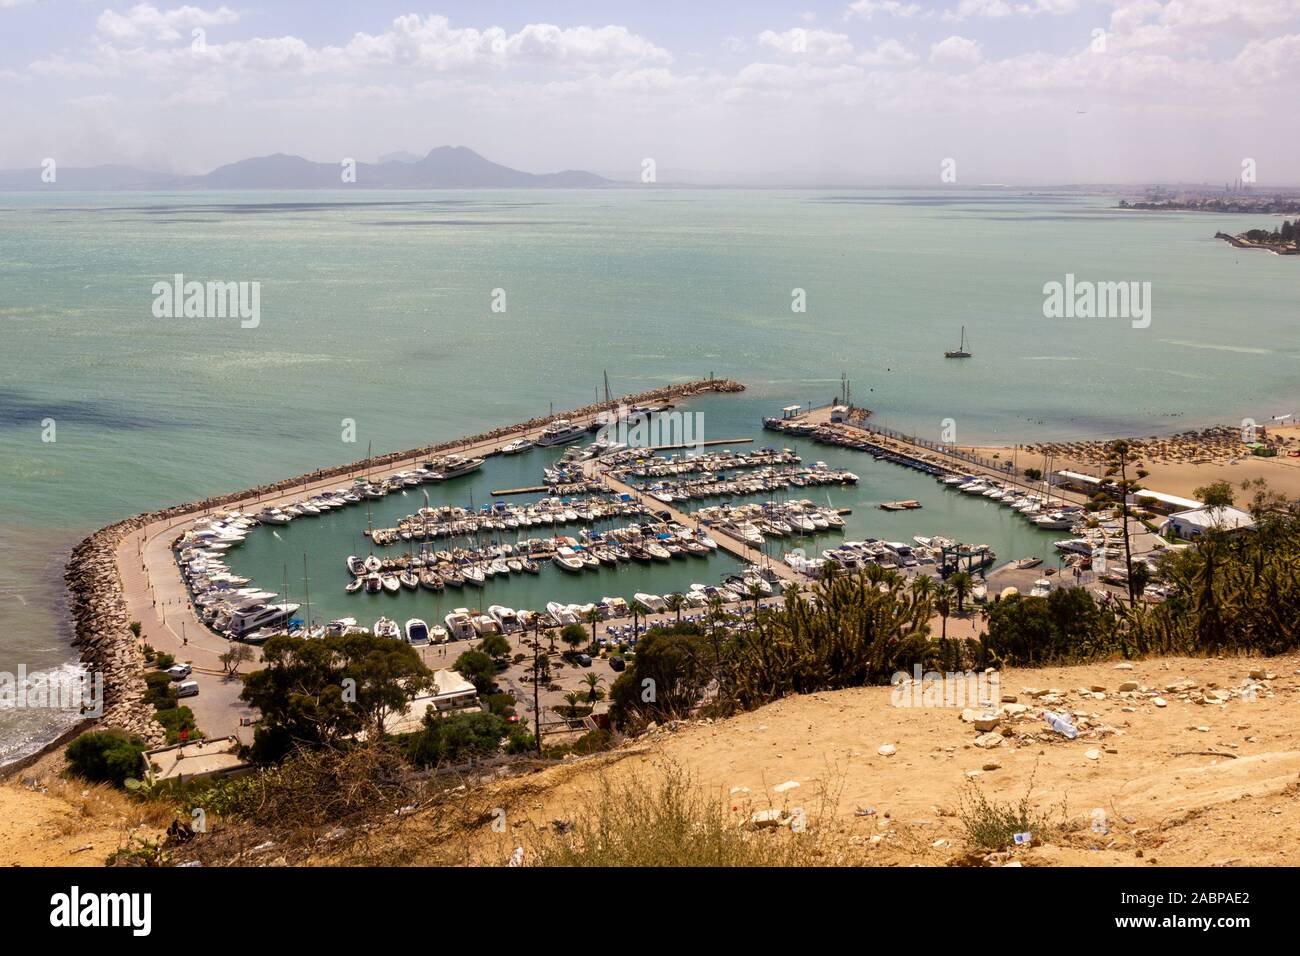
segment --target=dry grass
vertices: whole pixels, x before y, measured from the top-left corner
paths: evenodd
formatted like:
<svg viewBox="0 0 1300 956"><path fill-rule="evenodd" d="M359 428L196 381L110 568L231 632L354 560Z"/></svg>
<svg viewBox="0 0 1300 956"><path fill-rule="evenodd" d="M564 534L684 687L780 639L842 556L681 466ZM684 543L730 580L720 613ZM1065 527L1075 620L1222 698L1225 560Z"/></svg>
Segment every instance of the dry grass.
<svg viewBox="0 0 1300 956"><path fill-rule="evenodd" d="M863 851L851 844L830 811L838 797L832 786L820 785L812 807L764 807L781 813L785 825L759 829L748 825L755 808L749 802L733 805L726 799L701 787L689 773L670 763L658 767L650 776L639 774L614 782L602 775L595 792L573 808L571 819L557 822L540 834L527 861L529 865L555 867L715 867L832 866L862 863Z"/></svg>
<svg viewBox="0 0 1300 956"><path fill-rule="evenodd" d="M1045 842L1065 827L1067 808L1063 800L1059 807L1044 811L1036 810L1031 801L1034 780L1031 774L1028 789L1016 803L990 801L972 780L960 794L958 816L973 847L980 850L1001 851L1014 846L1016 834L1028 834L1034 842Z"/></svg>

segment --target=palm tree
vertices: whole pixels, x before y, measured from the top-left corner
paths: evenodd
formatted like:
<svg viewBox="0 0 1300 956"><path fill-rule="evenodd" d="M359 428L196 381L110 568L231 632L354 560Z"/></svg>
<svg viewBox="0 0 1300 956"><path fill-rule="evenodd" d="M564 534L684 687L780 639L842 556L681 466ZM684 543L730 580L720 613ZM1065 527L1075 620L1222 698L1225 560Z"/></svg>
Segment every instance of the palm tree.
<svg viewBox="0 0 1300 956"><path fill-rule="evenodd" d="M721 643L719 635L720 623L725 615L723 598L716 594L709 598L707 618L708 618L710 639L715 651L715 665L720 673L721 665Z"/></svg>
<svg viewBox="0 0 1300 956"><path fill-rule="evenodd" d="M758 613L758 606L760 599L766 594L760 585L755 582L750 584L747 589L748 595L753 602L755 619L757 619Z"/></svg>
<svg viewBox="0 0 1300 956"><path fill-rule="evenodd" d="M588 612L586 616L588 622L591 626L591 649L594 654L597 646L597 625L602 618L600 612L594 608Z"/></svg>
<svg viewBox="0 0 1300 956"><path fill-rule="evenodd" d="M581 702L581 697L579 693L570 691L564 695L564 700L566 701L568 714L567 715L569 719L575 719Z"/></svg>
<svg viewBox="0 0 1300 956"><path fill-rule="evenodd" d="M941 582L934 587L934 608L941 617L942 623L941 637L946 640L946 625L948 617L952 609L951 603L955 592L953 586L946 582Z"/></svg>
<svg viewBox="0 0 1300 956"><path fill-rule="evenodd" d="M1129 500L1130 495L1140 489L1139 481L1148 475L1128 440L1118 439L1107 447L1105 477L1112 479L1112 483L1119 495L1122 514L1126 572L1132 565ZM1130 609L1137 606L1133 580L1126 578Z"/></svg>
<svg viewBox="0 0 1300 956"><path fill-rule="evenodd" d="M974 588L974 581L971 575L965 571L958 571L949 578L948 582L954 592L957 604L957 614L964 613L964 601L966 597Z"/></svg>
<svg viewBox="0 0 1300 956"><path fill-rule="evenodd" d="M668 595L665 599L666 604L669 609L676 612L677 624L681 624L682 610L686 603L684 596L679 593L673 593Z"/></svg>
<svg viewBox="0 0 1300 956"><path fill-rule="evenodd" d="M589 701L593 703L601 699L604 695L599 686L604 683L604 678L595 673L589 673L584 676L584 681L587 686L587 696Z"/></svg>

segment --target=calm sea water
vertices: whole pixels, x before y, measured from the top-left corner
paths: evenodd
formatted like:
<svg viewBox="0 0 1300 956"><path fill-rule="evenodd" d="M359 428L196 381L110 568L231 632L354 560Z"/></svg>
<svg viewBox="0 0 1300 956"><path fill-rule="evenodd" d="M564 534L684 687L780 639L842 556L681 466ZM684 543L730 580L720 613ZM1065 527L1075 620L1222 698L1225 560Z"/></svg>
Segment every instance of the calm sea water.
<svg viewBox="0 0 1300 956"><path fill-rule="evenodd" d="M847 371L856 403L873 407L880 422L937 436L950 417L960 442L1164 431L1291 411L1296 400L1294 323L1300 276L1291 260L1233 250L1211 236L1262 224L1235 216L1119 214L1104 199L995 193L664 191L649 192L0 194L0 488L0 671L60 667L71 659L62 609L61 569L67 548L87 532L120 516L364 456L446 438L591 401L607 369L614 391L625 393L713 373L746 382L747 394L698 402L712 437L753 436L760 417L789 402L827 401ZM1042 541L1002 510L942 494L931 481L857 455L811 446L805 456L849 465L865 480L835 504L856 509L850 534L898 537L938 532L988 543L1006 558L1034 552ZM1150 329L1132 329L1126 320L1044 320L1042 286L1071 272L1080 279L1150 281L1155 305ZM157 319L152 286L180 272L189 280L261 282L261 325L244 330L236 319ZM0 712L0 761L51 732L50 714ZM310 521L282 530L284 554L247 550L264 575L300 563ZM922 497L925 510L899 516L872 510L872 501ZM945 362L964 324L975 358ZM591 596L637 589L591 574ZM321 601L343 565L320 557ZM354 510L338 517L349 540L365 525ZM791 312L794 289L805 290L807 312ZM344 418L356 422L356 443L343 442Z"/></svg>

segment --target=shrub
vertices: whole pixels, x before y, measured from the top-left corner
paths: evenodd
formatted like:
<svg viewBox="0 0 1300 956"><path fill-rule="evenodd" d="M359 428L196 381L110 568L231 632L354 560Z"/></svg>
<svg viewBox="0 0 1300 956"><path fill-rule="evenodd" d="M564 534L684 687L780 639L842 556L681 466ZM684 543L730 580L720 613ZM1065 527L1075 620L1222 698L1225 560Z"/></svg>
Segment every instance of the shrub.
<svg viewBox="0 0 1300 956"><path fill-rule="evenodd" d="M146 748L141 740L131 737L119 730L106 730L84 734L70 743L65 752L71 773L91 782L110 783L120 787L128 777L136 777L142 773L142 755Z"/></svg>
<svg viewBox="0 0 1300 956"><path fill-rule="evenodd" d="M188 729L188 733L185 739L190 741L202 738L203 734L195 724L194 714L189 707L177 705L155 711L155 718L164 728L167 732L167 744L181 743L181 729Z"/></svg>
<svg viewBox="0 0 1300 956"><path fill-rule="evenodd" d="M474 756L487 756L497 753L509 727L503 718L494 714L479 712L468 714L457 714L445 717L425 713L423 730L405 738L404 745L407 758L416 765L426 767L449 763L457 763Z"/></svg>
<svg viewBox="0 0 1300 956"><path fill-rule="evenodd" d="M990 850L1002 850L1014 845L1015 834L1027 832L1040 841L1044 841L1061 826L1065 816L1064 804L1060 807L1059 818L1035 811L1030 802L1033 785L1032 776L1028 788L1017 804L990 802L972 780L960 794L958 815L972 844L980 848Z"/></svg>
<svg viewBox="0 0 1300 956"><path fill-rule="evenodd" d="M145 673L146 691L144 698L145 702L151 704L157 709L165 709L173 706L176 699L175 692L171 679L165 672L159 671Z"/></svg>

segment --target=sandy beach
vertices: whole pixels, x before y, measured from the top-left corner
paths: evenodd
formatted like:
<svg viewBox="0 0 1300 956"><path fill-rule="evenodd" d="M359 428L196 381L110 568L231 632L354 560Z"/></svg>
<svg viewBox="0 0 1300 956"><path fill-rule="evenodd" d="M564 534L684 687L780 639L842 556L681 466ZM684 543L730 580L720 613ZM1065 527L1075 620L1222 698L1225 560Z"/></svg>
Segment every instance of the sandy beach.
<svg viewBox="0 0 1300 956"><path fill-rule="evenodd" d="M1257 457L1244 445L1239 427L1221 426L1170 436L1129 437L1149 475L1141 482L1144 488L1184 497L1194 497L1194 490L1222 480L1233 486L1239 506L1248 503L1253 493L1241 490L1242 483L1263 478L1271 489L1293 499L1300 497L1300 454L1293 458L1291 452L1300 453L1300 425L1260 428L1257 439L1278 448L1277 457ZM1052 470L1073 470L1101 477L1105 471L1105 449L1110 440L1095 439L1078 441L962 448L984 458L1013 459L1022 474L1025 468L1047 469L1049 460Z"/></svg>

